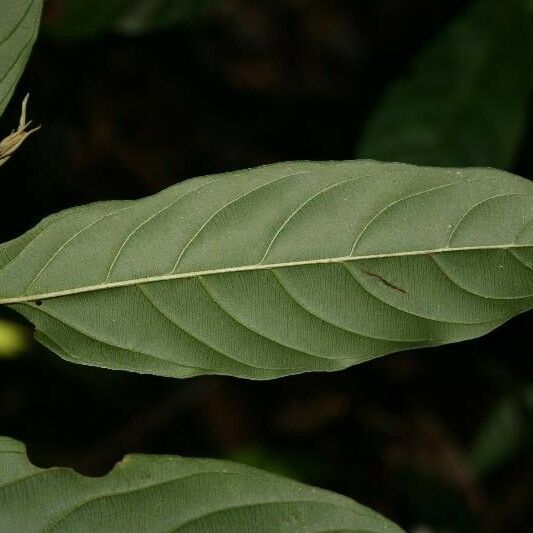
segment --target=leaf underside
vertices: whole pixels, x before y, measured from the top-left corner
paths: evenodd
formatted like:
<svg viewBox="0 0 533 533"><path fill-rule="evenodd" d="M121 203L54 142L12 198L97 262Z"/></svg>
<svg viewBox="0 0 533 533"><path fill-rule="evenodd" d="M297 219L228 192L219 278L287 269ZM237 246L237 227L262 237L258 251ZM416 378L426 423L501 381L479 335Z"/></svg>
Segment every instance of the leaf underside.
<svg viewBox="0 0 533 533"><path fill-rule="evenodd" d="M102 367L178 377L206 374L224 374L254 379L267 379L308 371L334 371L395 351L455 342L483 335L517 314L533 308L533 186L531 181L494 169L444 169L361 160L344 162L301 162L277 164L244 171L188 180L143 200L103 202L68 210L48 218L20 238L0 246L0 303L9 304L35 324L38 340L67 360Z"/></svg>
<svg viewBox="0 0 533 533"><path fill-rule="evenodd" d="M164 456L128 456L103 478L87 478L65 468L40 469L32 465L27 458L24 445L12 439L0 436L0 530L12 533L41 532L149 531L154 532L188 531L195 532L215 531L222 532L252 531L256 532L341 531L376 533L401 533L401 529L378 514L345 497L267 473L257 469L225 461Z"/></svg>
<svg viewBox="0 0 533 533"><path fill-rule="evenodd" d="M3 113L14 91L26 64L37 36L42 8L42 0L0 0L0 116Z"/></svg>
<svg viewBox="0 0 533 533"><path fill-rule="evenodd" d="M404 77L389 87L375 114L371 116L361 140L357 156L422 164L449 166L481 165L508 168L514 160L525 130L532 85L531 70L531 19L524 0L477 0L462 13L423 50Z"/></svg>

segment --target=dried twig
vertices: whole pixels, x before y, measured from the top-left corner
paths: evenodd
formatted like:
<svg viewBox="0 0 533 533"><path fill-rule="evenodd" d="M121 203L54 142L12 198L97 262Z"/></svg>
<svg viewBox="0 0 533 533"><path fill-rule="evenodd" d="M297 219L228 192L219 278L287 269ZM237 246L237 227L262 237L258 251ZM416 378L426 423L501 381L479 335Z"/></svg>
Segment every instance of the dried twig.
<svg viewBox="0 0 533 533"><path fill-rule="evenodd" d="M29 97L29 93L23 100L21 114L18 129L14 131L0 142L0 167L5 163L6 163L13 153L20 147L27 137L39 129L41 127L39 126L30 130L31 121L27 122L26 117L27 105Z"/></svg>

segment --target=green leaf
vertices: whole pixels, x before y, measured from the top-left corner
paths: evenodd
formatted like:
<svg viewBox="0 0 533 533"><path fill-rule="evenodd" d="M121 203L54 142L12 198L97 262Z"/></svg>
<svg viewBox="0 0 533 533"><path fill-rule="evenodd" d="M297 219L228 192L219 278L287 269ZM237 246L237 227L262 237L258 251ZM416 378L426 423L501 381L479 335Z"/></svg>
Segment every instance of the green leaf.
<svg viewBox="0 0 533 533"><path fill-rule="evenodd" d="M481 165L507 168L513 163L525 129L531 85L531 18L522 0L479 0L437 37L433 43L421 53L406 76L390 87L363 134L358 152L358 156L422 164L453 166Z"/></svg>
<svg viewBox="0 0 533 533"><path fill-rule="evenodd" d="M471 469L477 476L482 477L488 476L512 460L529 446L532 439L530 419L533 412L533 387L529 386L516 393L503 396L492 408L480 427L468 455L468 462Z"/></svg>
<svg viewBox="0 0 533 533"><path fill-rule="evenodd" d="M341 162L301 162L277 164L244 171L191 179L143 200L103 202L66 211L48 218L21 238L0 246L0 304L9 304L35 324L39 340L67 360L104 367L179 377L203 374L225 374L255 379L267 379L308 371L334 371L395 351L454 342L483 335L517 314L533 308L533 183L499 170L436 168L363 161Z"/></svg>
<svg viewBox="0 0 533 533"><path fill-rule="evenodd" d="M103 478L86 478L66 468L39 469L29 462L23 444L3 436L0 441L0 530L11 533L44 531L87 532L103 531L152 532L174 531L259 532L347 531L371 533L401 533L401 529L381 516L348 498L249 467L230 462L205 459L190 459L173 456L128 456Z"/></svg>
<svg viewBox="0 0 533 533"><path fill-rule="evenodd" d="M0 116L4 112L24 69L37 36L42 8L42 0L0 0Z"/></svg>
<svg viewBox="0 0 533 533"><path fill-rule="evenodd" d="M207 7L212 4L214 0L63 0L56 8L54 13L47 21L46 28L52 35L62 38L89 38L105 33L117 30L129 33L138 33L166 28L180 21L190 19L204 12Z"/></svg>

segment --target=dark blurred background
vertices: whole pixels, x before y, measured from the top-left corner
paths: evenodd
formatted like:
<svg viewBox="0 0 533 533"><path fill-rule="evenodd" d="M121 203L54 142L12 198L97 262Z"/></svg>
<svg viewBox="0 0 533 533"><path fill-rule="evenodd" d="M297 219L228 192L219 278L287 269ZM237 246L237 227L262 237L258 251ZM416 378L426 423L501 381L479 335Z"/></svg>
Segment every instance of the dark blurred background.
<svg viewBox="0 0 533 533"><path fill-rule="evenodd" d="M520 1L330 0L237 0L185 1L179 16L140 26L121 15L91 21L68 0L45 1L44 25L23 79L0 125L0 138L16 124L23 95L31 91L29 114L42 127L0 172L3 209L0 241L16 237L43 217L63 208L99 200L142 197L186 178L285 160L350 159L360 155L427 163L501 166L529 178L533 175L533 123L529 100L533 79L529 32L533 24L519 9L527 9ZM184 381L76 366L64 362L31 340L31 330L3 309L0 316L0 433L26 441L31 459L40 466L67 465L87 475L102 475L126 453L139 452L232 458L345 494L381 512L412 532L527 532L533 521L533 405L532 314L522 315L486 337L461 344L396 354L334 374L307 374L264 383L210 376ZM496 5L516 11L489 13Z"/></svg>

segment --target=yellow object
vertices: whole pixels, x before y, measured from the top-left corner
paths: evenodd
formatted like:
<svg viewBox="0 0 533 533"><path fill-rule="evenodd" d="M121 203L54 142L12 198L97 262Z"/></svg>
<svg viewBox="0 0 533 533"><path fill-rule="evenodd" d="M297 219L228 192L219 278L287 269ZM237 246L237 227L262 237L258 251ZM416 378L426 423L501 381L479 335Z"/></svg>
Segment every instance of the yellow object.
<svg viewBox="0 0 533 533"><path fill-rule="evenodd" d="M13 359L17 357L29 347L29 339L25 328L15 323L8 321L0 320L0 359Z"/></svg>

